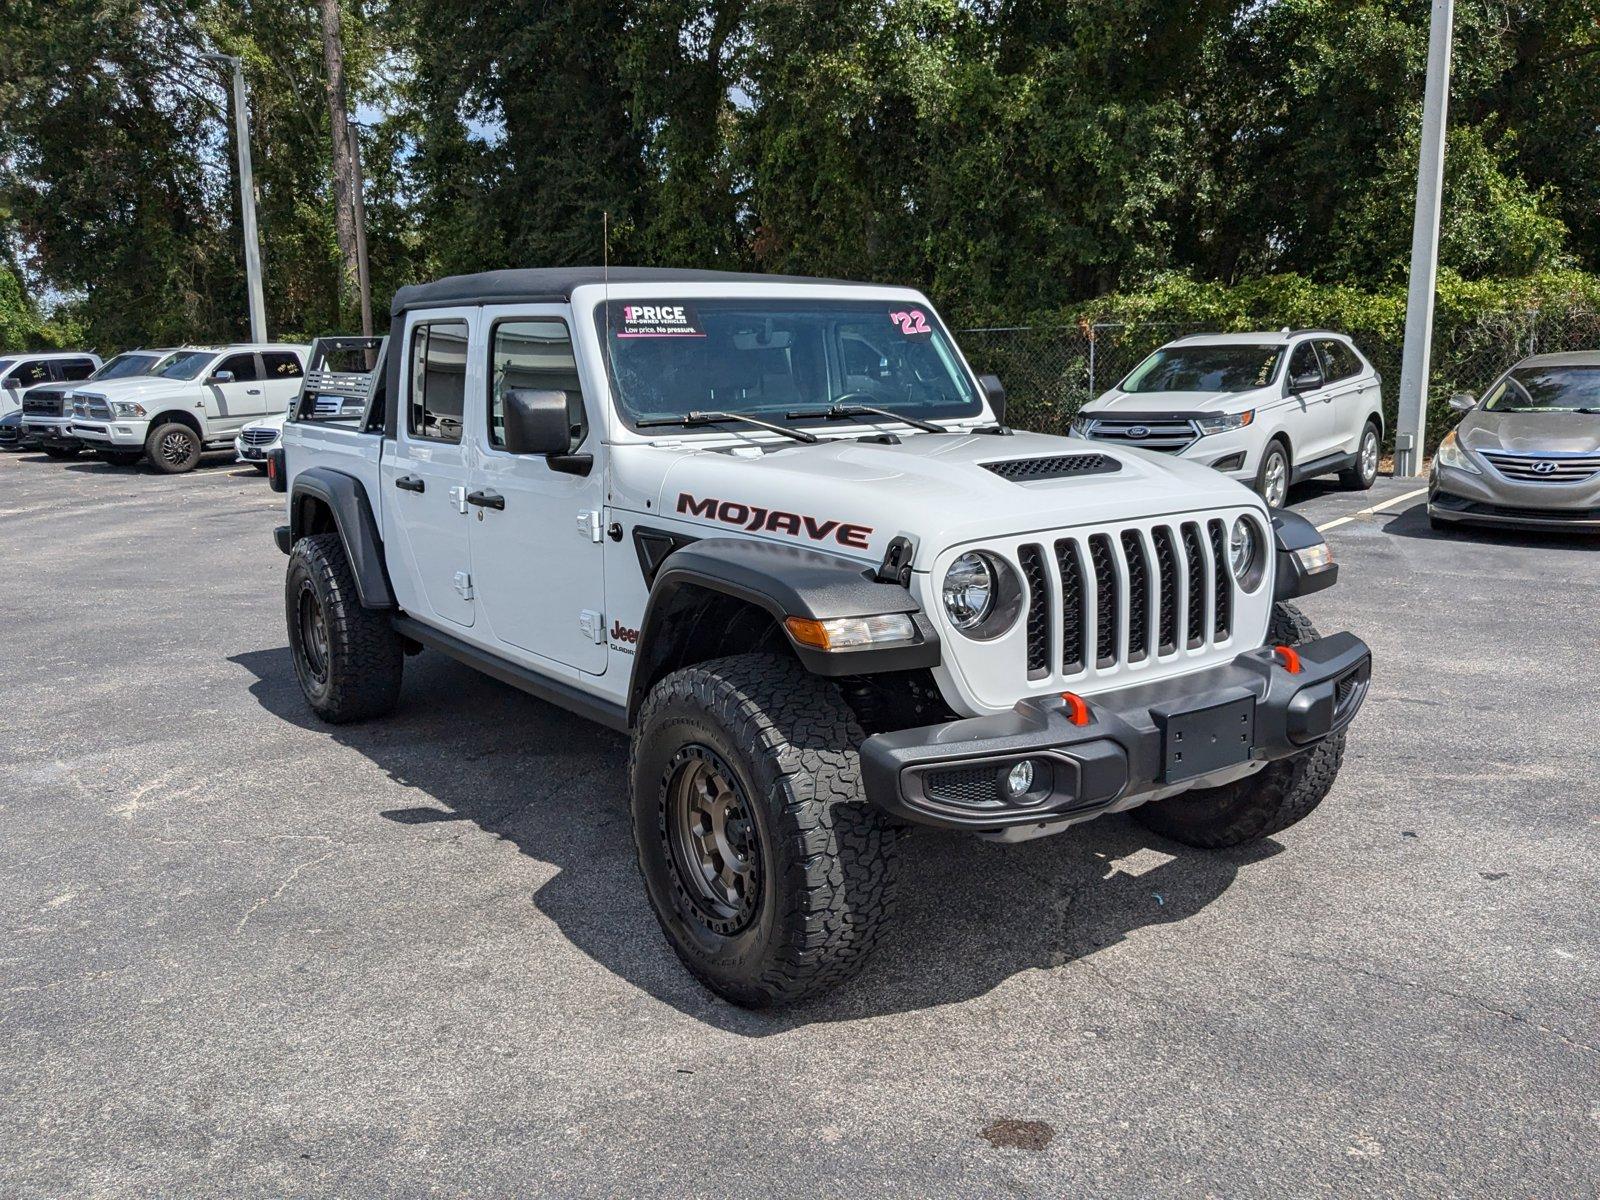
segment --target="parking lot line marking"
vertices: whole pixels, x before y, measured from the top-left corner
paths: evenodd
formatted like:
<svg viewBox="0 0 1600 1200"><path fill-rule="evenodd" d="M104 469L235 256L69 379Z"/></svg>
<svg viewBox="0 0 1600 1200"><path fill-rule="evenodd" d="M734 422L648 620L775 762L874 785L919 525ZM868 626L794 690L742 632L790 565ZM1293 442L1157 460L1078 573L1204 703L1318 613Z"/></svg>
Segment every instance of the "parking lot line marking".
<svg viewBox="0 0 1600 1200"><path fill-rule="evenodd" d="M1357 512L1348 516L1342 517L1317 526L1318 531L1325 531L1352 522L1361 517L1376 514L1411 499L1426 494L1427 488L1419 488Z"/></svg>

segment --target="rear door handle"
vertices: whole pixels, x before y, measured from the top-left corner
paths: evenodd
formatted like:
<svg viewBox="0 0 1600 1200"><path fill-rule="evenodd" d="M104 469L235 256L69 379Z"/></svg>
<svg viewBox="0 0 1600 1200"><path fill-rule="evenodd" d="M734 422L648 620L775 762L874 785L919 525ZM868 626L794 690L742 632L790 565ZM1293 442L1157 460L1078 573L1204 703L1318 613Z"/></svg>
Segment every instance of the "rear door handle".
<svg viewBox="0 0 1600 1200"><path fill-rule="evenodd" d="M425 489L425 481L420 478L409 476L396 477L394 482L396 487L410 492L423 493Z"/></svg>
<svg viewBox="0 0 1600 1200"><path fill-rule="evenodd" d="M260 389L247 389L247 395L258 395L262 394Z"/></svg>
<svg viewBox="0 0 1600 1200"><path fill-rule="evenodd" d="M469 493L466 498L469 504L499 510L505 510L505 498L498 493L480 490Z"/></svg>

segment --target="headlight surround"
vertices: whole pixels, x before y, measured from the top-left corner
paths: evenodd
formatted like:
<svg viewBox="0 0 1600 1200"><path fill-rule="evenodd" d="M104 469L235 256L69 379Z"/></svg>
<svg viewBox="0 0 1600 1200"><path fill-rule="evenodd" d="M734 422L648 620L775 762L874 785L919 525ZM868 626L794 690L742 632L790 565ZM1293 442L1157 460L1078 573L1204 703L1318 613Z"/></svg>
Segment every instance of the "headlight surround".
<svg viewBox="0 0 1600 1200"><path fill-rule="evenodd" d="M1084 438L1089 436L1095 420L1094 416L1087 414L1081 414L1074 417L1070 426L1070 434L1077 437Z"/></svg>
<svg viewBox="0 0 1600 1200"><path fill-rule="evenodd" d="M1253 592L1259 588L1265 576L1267 559L1265 535L1259 523L1251 518L1242 516L1236 519L1231 526L1229 538L1229 565L1237 584L1246 592Z"/></svg>
<svg viewBox="0 0 1600 1200"><path fill-rule="evenodd" d="M113 401L110 406L114 418L126 419L143 417L147 415L142 405L136 402L127 402Z"/></svg>
<svg viewBox="0 0 1600 1200"><path fill-rule="evenodd" d="M1205 415L1195 418L1195 423L1202 436L1234 430L1248 426L1253 422L1255 410L1248 410L1242 413Z"/></svg>
<svg viewBox="0 0 1600 1200"><path fill-rule="evenodd" d="M946 617L958 631L975 640L991 640L1003 635L1016 625L1022 611L1022 585L1016 570L998 556L986 551L969 551L958 556L946 570L940 590Z"/></svg>
<svg viewBox="0 0 1600 1200"><path fill-rule="evenodd" d="M1474 474L1482 473L1460 446L1457 437L1457 432L1452 430L1441 442L1436 453L1435 460L1438 465Z"/></svg>

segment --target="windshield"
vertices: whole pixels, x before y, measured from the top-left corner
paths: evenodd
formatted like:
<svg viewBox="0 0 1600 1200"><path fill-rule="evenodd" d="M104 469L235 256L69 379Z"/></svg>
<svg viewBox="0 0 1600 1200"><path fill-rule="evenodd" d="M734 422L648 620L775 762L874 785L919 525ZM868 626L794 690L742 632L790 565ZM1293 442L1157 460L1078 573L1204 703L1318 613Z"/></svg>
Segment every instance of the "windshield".
<svg viewBox="0 0 1600 1200"><path fill-rule="evenodd" d="M735 412L783 422L792 410L813 411L837 404L878 406L921 418L975 417L982 412L982 403L938 317L922 305L890 301L667 299L616 301L596 307L596 326L607 350L607 366L623 415L631 421L674 417L707 410Z"/></svg>
<svg viewBox="0 0 1600 1200"><path fill-rule="evenodd" d="M216 356L216 352L209 350L177 351L151 373L155 377L183 380L193 380L200 375Z"/></svg>
<svg viewBox="0 0 1600 1200"><path fill-rule="evenodd" d="M1268 385L1274 376L1284 347L1263 345L1201 345L1164 348L1155 352L1131 372L1119 387L1121 391L1138 394L1164 392L1242 392Z"/></svg>
<svg viewBox="0 0 1600 1200"><path fill-rule="evenodd" d="M109 380L146 375L161 358L157 355L130 352L118 355L105 363L89 378L93 381Z"/></svg>
<svg viewBox="0 0 1600 1200"><path fill-rule="evenodd" d="M1493 388L1484 401L1484 408L1489 411L1512 412L1600 410L1600 367L1527 367L1513 369Z"/></svg>

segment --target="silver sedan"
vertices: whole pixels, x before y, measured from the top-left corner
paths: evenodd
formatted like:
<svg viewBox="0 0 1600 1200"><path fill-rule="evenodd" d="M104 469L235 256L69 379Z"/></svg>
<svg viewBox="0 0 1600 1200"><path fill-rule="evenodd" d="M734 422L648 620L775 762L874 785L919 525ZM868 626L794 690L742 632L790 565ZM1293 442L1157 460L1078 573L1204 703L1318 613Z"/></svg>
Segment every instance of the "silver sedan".
<svg viewBox="0 0 1600 1200"><path fill-rule="evenodd" d="M1463 522L1547 529L1600 530L1600 352L1533 355L1508 369L1480 399L1462 393L1451 398L1451 406L1467 415L1439 446L1430 472L1428 510L1431 525L1436 529Z"/></svg>

